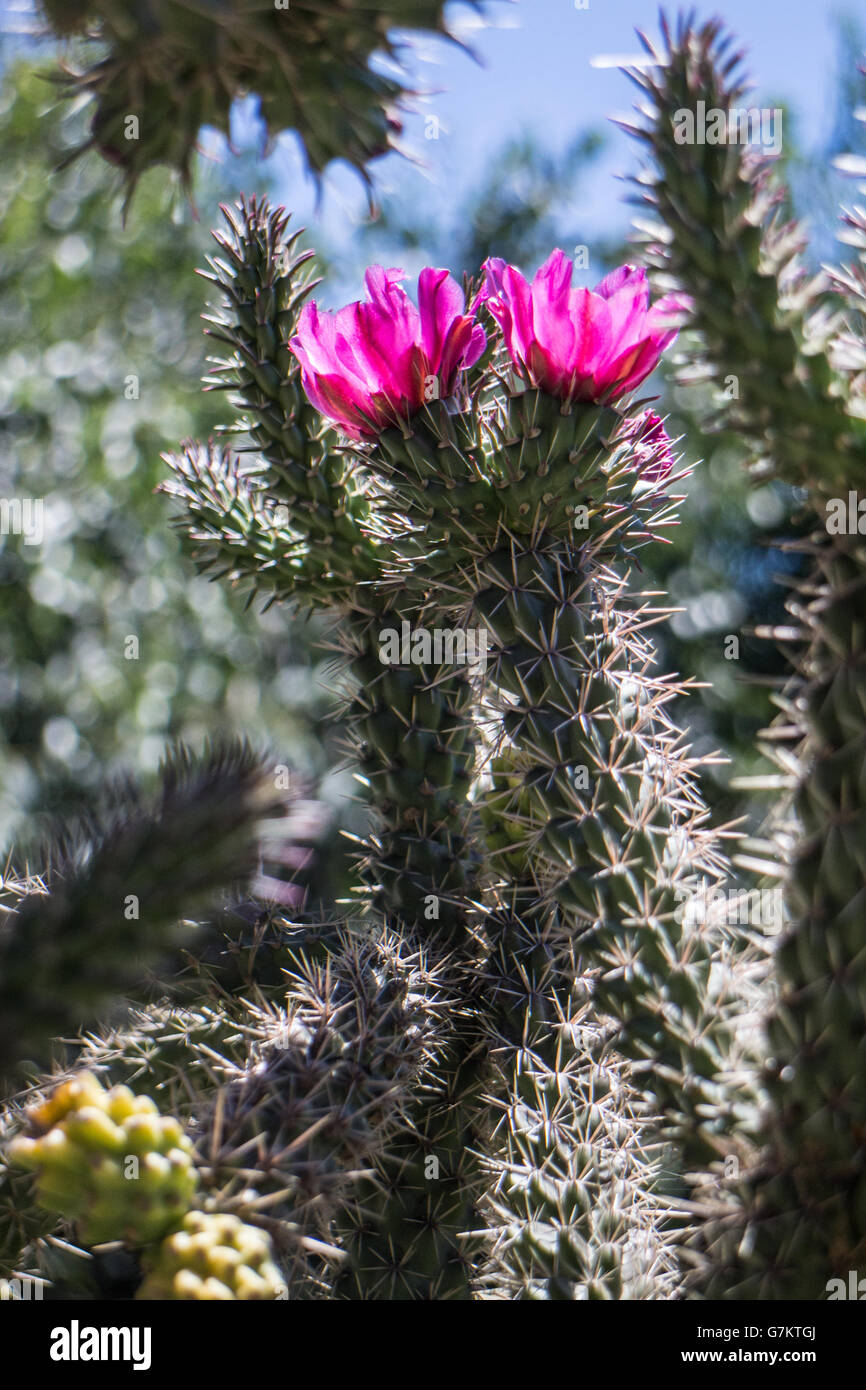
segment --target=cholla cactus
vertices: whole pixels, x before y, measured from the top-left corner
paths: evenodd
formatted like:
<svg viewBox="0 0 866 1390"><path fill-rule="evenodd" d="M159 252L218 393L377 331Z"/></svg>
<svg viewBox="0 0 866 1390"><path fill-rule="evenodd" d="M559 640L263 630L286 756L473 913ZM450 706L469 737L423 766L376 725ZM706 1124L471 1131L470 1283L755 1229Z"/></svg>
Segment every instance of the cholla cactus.
<svg viewBox="0 0 866 1390"><path fill-rule="evenodd" d="M83 37L91 66L63 74L72 93L91 93L96 102L89 145L122 170L130 193L143 171L158 163L172 166L188 184L198 131L206 124L228 132L231 102L240 95L255 93L266 129L273 134L291 128L301 136L310 166L318 172L334 158L347 159L363 173L366 162L388 150L401 127L398 111L407 94L405 84L370 67L371 54L383 52L399 63L400 48L390 31L409 28L448 33L440 0L382 0L371 4L331 0L211 0L205 7L186 0L150 0L130 6L125 0L40 0L45 19L58 38Z"/></svg>
<svg viewBox="0 0 866 1390"><path fill-rule="evenodd" d="M623 268L591 293L568 289L571 265L557 252L528 287L512 269L491 261L482 293L461 290L441 269L421 272L416 310L391 271L368 272L368 301L329 316L307 299L313 283L280 214L251 202L230 213L212 276L223 292L212 330L231 349L215 372L233 394L258 465L244 469L229 454L187 446L169 490L182 501L200 565L334 616L348 679L351 741L376 818L358 864L368 904L407 940L422 939L451 1001L433 1031L440 1045L434 1069L399 1109L403 1132L372 1154L376 1178L341 1194L347 1217L333 1223L349 1257L330 1290L333 1298L469 1298L480 1268L479 1296L662 1296L673 1280L652 1192L660 1149L639 1118L641 1088L624 1060L651 1066L653 1037L667 1028L665 1086L657 1075L654 1105L666 1140L707 1152L707 1091L676 1084L696 1056L703 1076L707 1057L680 1019L685 1008L709 1030L711 1012L702 999L715 944L685 938L676 904L720 865L685 747L663 712L678 684L654 679L645 628L664 612L629 594L629 554L672 520L673 448L657 415L621 402L649 374L676 333L677 299L650 305L644 273ZM647 982L636 1001L616 986L627 957ZM712 1035L726 1049L725 1009L714 1004ZM595 991L612 1019L596 1026L588 1012ZM279 1070L263 1085L281 1113ZM472 1254L485 1222L490 1258Z"/></svg>
<svg viewBox="0 0 866 1390"><path fill-rule="evenodd" d="M227 990L203 969L200 998L171 1011L164 1004L87 1038L77 1059L114 1082L141 1069L195 1142L200 1213L171 1212L177 1230L143 1252L143 1298L642 1299L684 1295L819 1297L830 1277L855 1265L863 1240L861 917L862 551L858 536L815 531L816 583L793 609L812 639L783 710L800 743L783 758L795 792L779 836L784 849L798 834L788 889L792 928L779 944L775 998L767 950L754 933L703 900L729 869L700 795L701 766L668 708L688 685L655 673L651 628L666 616L662 597L639 590L636 554L674 524L682 469L664 422L637 393L690 316L689 376L734 373L744 384L734 419L764 465L811 494L819 521L862 472L862 382L851 340L840 358L818 288L800 277L771 174L751 152L674 140L672 119L698 97L724 110L741 96L717 28L682 25L658 68L637 76L646 97L643 133L663 176L641 182L668 228L647 251L663 293L653 302L647 272L624 265L591 290L572 288L572 263L556 250L531 281L497 258L461 288L442 268L421 271L415 306L394 271L371 267L364 301L330 313L311 300L314 270L282 212L251 200L228 209L209 277L219 293L208 330L221 349L209 384L227 390L237 416L219 444L186 444L169 485L200 566L265 598L328 617L341 672L349 748L369 811L356 853L356 906L345 922L277 923L270 946L284 970ZM43 1179L43 1192L93 1240L80 1163ZM853 313L863 313L862 269L836 277ZM36 1163L44 1138L14 1139L9 1152ZM103 1133L87 1110L64 1145ZM142 1232L114 1206L110 1214L132 1246Z"/></svg>
<svg viewBox="0 0 866 1390"><path fill-rule="evenodd" d="M837 520L866 475L862 380L863 229L861 213L850 214L847 237L859 250L860 264L832 278L807 276L802 261L803 233L783 217L786 191L767 157L730 132L746 106L740 58L731 56L731 39L716 21L698 29L685 20L674 31L665 23L661 47L645 44L659 65L632 75L643 95L643 119L635 130L652 159L640 186L656 220L643 222L647 253L661 284L691 293L694 338L682 364L685 380L738 381L737 400L720 399L719 408L745 439L760 477L774 476L807 492L814 510L815 532L805 548L814 568L789 602L802 638L794 680L783 696L774 747L792 798L762 858L789 864L785 888L791 924L774 955L779 997L767 1022L763 1108L746 1110L724 1145L741 1177L726 1184L734 1203L719 1240L703 1233L712 1250L702 1283L714 1296L814 1299L861 1262L866 1223L863 1135L864 932L864 647L866 548L856 527ZM687 137L699 103L721 123L724 140L694 142Z"/></svg>

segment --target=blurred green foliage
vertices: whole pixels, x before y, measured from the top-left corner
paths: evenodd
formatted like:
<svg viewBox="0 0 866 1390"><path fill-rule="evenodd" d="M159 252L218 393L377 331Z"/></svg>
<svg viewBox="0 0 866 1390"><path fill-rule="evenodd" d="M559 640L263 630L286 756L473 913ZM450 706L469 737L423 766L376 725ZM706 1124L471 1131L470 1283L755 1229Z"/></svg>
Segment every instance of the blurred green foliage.
<svg viewBox="0 0 866 1390"><path fill-rule="evenodd" d="M319 773L335 762L319 731L321 714L332 701L327 672L310 650L314 631L280 611L245 611L245 598L196 574L169 525L173 504L153 491L169 474L159 455L186 436L206 437L231 416L223 397L200 390L207 349L200 322L207 291L193 271L203 263L219 199L236 196L225 170L243 173L243 161L204 167L199 189L200 223L170 189L169 175L157 170L143 179L133 214L124 228L111 171L93 155L58 172L59 161L80 139L83 116L56 108L53 88L29 65L17 62L5 72L0 107L0 314L4 327L0 365L0 497L9 503L41 502L45 538L36 545L14 530L13 510L7 510L0 542L0 727L3 773L0 779L0 834L7 841L29 812L66 812L117 766L142 771L154 768L167 739L182 738L199 747L206 736L234 730L271 747L282 761Z"/></svg>

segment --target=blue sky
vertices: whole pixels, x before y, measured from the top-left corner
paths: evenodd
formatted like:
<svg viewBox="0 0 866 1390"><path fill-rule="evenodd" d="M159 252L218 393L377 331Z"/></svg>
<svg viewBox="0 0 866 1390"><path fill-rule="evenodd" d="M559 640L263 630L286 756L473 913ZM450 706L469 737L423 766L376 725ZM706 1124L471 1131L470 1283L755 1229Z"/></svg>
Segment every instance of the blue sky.
<svg viewBox="0 0 866 1390"><path fill-rule="evenodd" d="M404 140L427 165L423 172L392 156L374 165L377 189L382 200L401 195L439 214L471 187L490 152L516 131L531 130L545 143L562 147L579 128L594 125L607 128L608 147L586 190L580 228L574 227L575 240L590 239L595 231L627 226L628 212L622 202L624 189L615 176L634 170L638 156L634 143L605 118L629 112L637 92L616 68L596 66L600 58L641 52L633 31L640 25L653 37L657 32L656 6L646 0L589 0L589 9L577 10L573 0L517 0L517 4L492 3L489 26L460 28L481 59L480 65L457 49L438 40L421 39L411 65L420 85L442 88L407 119ZM724 19L748 51L748 65L761 106L783 99L797 110L799 138L807 145L817 144L832 118L835 44L833 17L846 9L784 0L725 0ZM355 222L366 217L365 195L349 171L333 165L326 178L325 195L317 214L311 189L304 180L292 137L283 140L274 161L280 196L314 228L318 219L338 246L350 240ZM440 119L440 139L424 140L425 116L433 114ZM449 11L458 25L468 16L465 7L455 3ZM698 15L707 19L720 11L716 5L697 6Z"/></svg>
<svg viewBox="0 0 866 1390"><path fill-rule="evenodd" d="M649 0L489 0L487 25L479 26L472 10L458 2L448 6L453 25L479 55L480 63L442 40L413 36L409 62L415 85L434 90L406 120L404 142L425 165L423 169L392 155L372 166L380 200L402 199L440 219L476 181L485 161L510 135L529 130L553 148L563 147L576 132L591 125L607 130L608 146L585 189L567 232L572 243L589 241L601 231L625 230L629 218L618 176L635 170L638 153L632 141L605 118L629 112L636 92L616 67L598 65L607 56L641 52L633 33L637 25L657 34L657 6ZM724 19L745 49L760 105L789 102L798 115L800 141L817 146L832 117L835 46L834 15L858 11L854 0L846 7L790 0L724 0ZM341 288L359 288L361 264L353 264L353 238L358 224L368 216L366 195L357 177L348 169L333 164L325 176L323 197L318 201L292 135L282 137L269 165L277 198L293 210L342 262ZM0 0L0 16L6 29L27 29L31 0ZM432 115L440 120L439 140L425 139L425 119ZM717 4L697 4L698 17L708 18L720 11ZM242 139L249 126L241 117L236 127Z"/></svg>

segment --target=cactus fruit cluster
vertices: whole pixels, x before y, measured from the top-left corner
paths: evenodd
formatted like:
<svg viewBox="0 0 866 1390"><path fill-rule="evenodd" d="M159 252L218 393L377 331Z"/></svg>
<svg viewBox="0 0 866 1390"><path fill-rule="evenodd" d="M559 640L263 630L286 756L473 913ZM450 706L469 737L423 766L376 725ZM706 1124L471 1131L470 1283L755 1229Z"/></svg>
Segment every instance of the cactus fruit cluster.
<svg viewBox="0 0 866 1390"><path fill-rule="evenodd" d="M206 6L187 0L88 0L71 4L65 0L40 0L44 21L59 39L78 41L74 56L85 59L83 65L65 68L60 77L73 95L88 94L95 102L88 145L121 170L130 191L144 171L158 164L171 166L189 183L198 133L203 125L229 133L232 101L253 93L267 133L295 130L301 138L310 167L318 173L333 159L345 159L363 172L368 161L388 151L401 128L399 109L408 95L405 80L384 74L370 59L385 53L399 69L401 46L393 31L409 29L448 33L441 0L377 0L376 4L333 0L210 0Z"/></svg>
<svg viewBox="0 0 866 1390"><path fill-rule="evenodd" d="M859 1264L866 1241L864 729L866 552L861 535L827 527L828 505L858 488L866 470L862 361L852 345L866 302L866 232L859 212L847 218L859 263L817 282L801 270L798 231L782 219L786 193L769 161L743 143L677 141L673 126L698 101L726 113L745 101L740 70L721 27L682 21L634 77L642 93L638 134L650 160L637 185L655 220L642 222L645 269L621 265L592 289L572 286L572 262L555 250L531 279L494 257L460 287L444 268L422 269L413 302L397 270L370 267L363 300L329 312L314 299L315 267L284 211L252 198L226 209L208 276L215 295L207 330L218 351L208 385L226 391L233 417L218 441L186 443L169 461L176 521L203 572L324 620L341 681L340 719L368 818L355 846L352 907L323 917L270 907L264 951L243 948L243 971L222 974L202 952L184 997L135 1004L118 1023L97 1006L128 986L108 959L100 1000L60 1004L55 951L45 954L46 1006L26 1042L91 1030L67 1042L59 1088L32 1106L19 1096L1 1117L0 1256L43 1270L55 1225L15 1219L22 1165L37 1173L36 1194L85 1248L119 1240L136 1259L140 1299L478 1300L815 1299ZM758 472L800 489L815 517L804 560L812 567L789 600L802 640L769 738L789 793L736 862L783 878L787 926L775 944L730 908L729 828L712 825L699 785L705 765L671 711L690 683L657 672L652 629L668 615L664 596L641 589L640 556L674 523L689 469L641 387L668 353L685 382L739 380L720 408L749 447ZM188 118L157 125L176 147L141 146L186 168L189 131L240 87L259 91L269 122L298 124L315 164L337 151L361 162L383 136L338 102L323 127L320 85L341 43L364 69L383 8L298 4L285 14L226 1L226 85L219 98L196 77L198 9L182 4L126 8L94 2L57 8L66 29L97 18L112 54L86 79L105 109L147 76L121 60L145 15L157 53L170 10L175 57L158 78ZM79 902L121 851L124 881L139 862L173 876L169 828L190 824L218 856L239 835L230 877L246 872L255 816L269 800L245 763L236 825L219 791L208 819L195 795L141 820L134 842L96 836ZM0 993L17 989L21 918L56 946L58 921L81 922L75 886L27 896L0 928ZM157 904L154 950L202 882L190 873ZM303 68L310 109L282 102L283 43ZM436 24L439 6L388 7L388 21ZM167 1117L130 1089L146 1083ZM130 1155L141 1167L138 1185L122 1174ZM366 87L379 121L384 88Z"/></svg>
<svg viewBox="0 0 866 1390"><path fill-rule="evenodd" d="M131 1245L147 1245L176 1226L189 1209L198 1182L191 1156L193 1146L176 1119L159 1115L155 1102L120 1085L106 1091L94 1075L82 1071L27 1113L28 1132L13 1139L8 1153L12 1162L35 1171L38 1202L77 1223L82 1240L89 1246L119 1240Z"/></svg>
<svg viewBox="0 0 866 1390"><path fill-rule="evenodd" d="M137 1296L144 1300L247 1301L273 1300L286 1296L286 1286L271 1256L271 1243L266 1234L232 1215L190 1211L184 1218L178 1230L163 1240Z"/></svg>
<svg viewBox="0 0 866 1390"><path fill-rule="evenodd" d="M270 1236L232 1214L194 1209L199 1186L193 1143L176 1117L161 1115L153 1100L119 1084L106 1090L92 1072L78 1070L73 1078L56 1086L45 1099L25 1110L25 1133L18 1134L8 1145L9 1163L36 1173L35 1191L39 1205L73 1223L78 1238L89 1247L118 1242L141 1253L145 1276L137 1296L143 1299L224 1301L273 1299L285 1296L285 1285L273 1260Z"/></svg>

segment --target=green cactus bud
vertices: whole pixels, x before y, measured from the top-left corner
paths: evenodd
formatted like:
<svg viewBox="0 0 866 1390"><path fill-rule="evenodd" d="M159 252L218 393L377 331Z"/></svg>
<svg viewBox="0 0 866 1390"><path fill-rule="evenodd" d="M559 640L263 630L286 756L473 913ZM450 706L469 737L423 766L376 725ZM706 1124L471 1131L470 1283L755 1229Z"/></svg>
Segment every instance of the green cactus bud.
<svg viewBox="0 0 866 1390"><path fill-rule="evenodd" d="M191 1211L184 1217L179 1231L167 1237L148 1259L146 1277L136 1296L140 1300L187 1300L210 1301L283 1299L287 1297L287 1287L272 1257L271 1242L266 1233L232 1215Z"/></svg>
<svg viewBox="0 0 866 1390"><path fill-rule="evenodd" d="M41 1204L76 1222L82 1239L88 1246L116 1240L139 1246L158 1239L179 1222L192 1202L199 1180L192 1159L192 1144L175 1119L160 1117L151 1098L135 1096L125 1085L105 1091L93 1074L83 1073L57 1087L47 1099L24 1112L30 1133L17 1136L8 1145L9 1160L36 1172L36 1193Z"/></svg>

